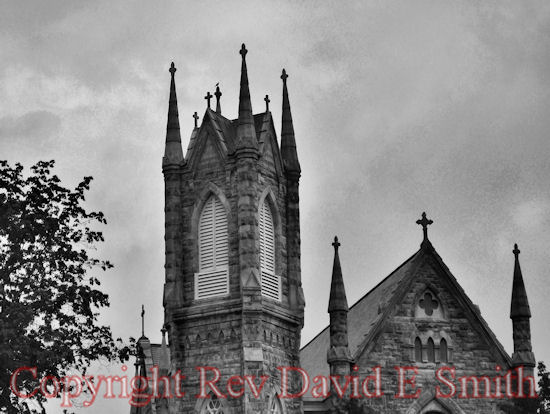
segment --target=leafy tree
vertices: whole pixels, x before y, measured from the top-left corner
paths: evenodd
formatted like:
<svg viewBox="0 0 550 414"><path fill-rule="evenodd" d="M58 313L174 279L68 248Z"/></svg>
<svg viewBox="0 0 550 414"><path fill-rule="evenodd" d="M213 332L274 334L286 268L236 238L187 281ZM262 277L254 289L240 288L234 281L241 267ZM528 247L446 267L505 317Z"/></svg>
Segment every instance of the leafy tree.
<svg viewBox="0 0 550 414"><path fill-rule="evenodd" d="M91 360L103 357L112 360L117 354L117 344L112 338L110 328L98 324L98 310L109 305L108 296L99 290L100 282L97 277L97 270L106 270L112 267L110 262L93 257L90 253L103 239L102 233L93 229L95 225L107 223L102 212L87 212L83 205L92 177L86 177L73 189L63 188L58 177L51 172L55 161L39 162L31 168L31 173L24 178L22 165L11 166L5 161L0 161L0 413L23 413L36 412L37 405L44 412L44 398L39 391L31 403L26 399L19 399L11 391L8 383L11 374L18 368L24 366L37 367L39 379L49 374L62 379L71 368L83 373ZM29 374L19 376L18 390L28 393L37 388L37 381Z"/></svg>
<svg viewBox="0 0 550 414"><path fill-rule="evenodd" d="M550 413L550 374L547 370L546 365L542 362L538 362L538 369L539 383L538 381L539 389L538 393L539 395L539 414L546 414Z"/></svg>

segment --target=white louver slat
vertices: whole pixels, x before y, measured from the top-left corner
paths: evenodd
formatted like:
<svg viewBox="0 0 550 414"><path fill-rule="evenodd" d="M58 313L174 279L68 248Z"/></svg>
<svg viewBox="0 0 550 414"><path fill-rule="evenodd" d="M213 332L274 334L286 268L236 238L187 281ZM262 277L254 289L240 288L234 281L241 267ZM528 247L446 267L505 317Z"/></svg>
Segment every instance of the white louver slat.
<svg viewBox="0 0 550 414"><path fill-rule="evenodd" d="M199 222L199 273L195 274L195 299L201 299L229 294L228 267L228 228L226 212L223 206L217 197L211 196L205 204Z"/></svg>
<svg viewBox="0 0 550 414"><path fill-rule="evenodd" d="M260 221L260 257L261 279L261 289L262 295L278 301L281 301L281 278L275 274L275 235L272 212L268 205L265 201L261 206L259 215Z"/></svg>

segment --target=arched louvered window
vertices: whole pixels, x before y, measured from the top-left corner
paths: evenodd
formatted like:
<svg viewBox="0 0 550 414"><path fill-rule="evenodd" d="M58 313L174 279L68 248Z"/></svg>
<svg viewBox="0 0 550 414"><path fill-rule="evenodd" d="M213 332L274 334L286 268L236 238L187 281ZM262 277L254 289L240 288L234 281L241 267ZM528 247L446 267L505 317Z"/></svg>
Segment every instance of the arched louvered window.
<svg viewBox="0 0 550 414"><path fill-rule="evenodd" d="M416 337L415 341L414 346L415 357L414 358L416 362L422 362L422 344L420 338Z"/></svg>
<svg viewBox="0 0 550 414"><path fill-rule="evenodd" d="M195 295L196 299L200 299L229 294L228 267L228 227L226 211L218 197L212 195L207 201L204 206L199 221L198 233L199 253L199 273L196 274L195 281Z"/></svg>
<svg viewBox="0 0 550 414"><path fill-rule="evenodd" d="M428 362L435 362L435 349L434 342L432 338L429 338L427 344L427 358Z"/></svg>
<svg viewBox="0 0 550 414"><path fill-rule="evenodd" d="M266 200L260 205L259 214L260 258L261 282L261 289L262 295L275 300L281 300L281 279L275 274L276 266L275 231L273 217L271 210Z"/></svg>
<svg viewBox="0 0 550 414"><path fill-rule="evenodd" d="M448 351L447 342L443 337L440 342L440 346L439 350L440 356L440 362L445 363L449 362L448 361Z"/></svg>

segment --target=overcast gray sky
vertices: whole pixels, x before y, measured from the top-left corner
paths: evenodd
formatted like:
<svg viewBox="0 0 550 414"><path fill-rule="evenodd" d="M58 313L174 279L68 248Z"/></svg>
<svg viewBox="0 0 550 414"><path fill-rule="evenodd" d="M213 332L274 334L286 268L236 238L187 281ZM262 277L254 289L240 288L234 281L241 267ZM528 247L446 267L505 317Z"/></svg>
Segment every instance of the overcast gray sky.
<svg viewBox="0 0 550 414"><path fill-rule="evenodd" d="M512 353L512 332L509 312L513 267L513 242L520 243L521 263L531 306L534 355L550 364L548 308L550 232L550 2L544 1L276 1L229 2L225 1L86 2L72 1L3 1L0 10L0 158L28 166L40 159L56 159L58 173L66 184L74 185L84 174L95 177L86 203L107 214L106 242L97 252L115 263L115 269L105 274L103 286L110 296L111 308L102 313L102 322L110 324L116 337L140 336L140 305L146 305L146 334L154 341L160 341L164 253L163 180L161 169L169 89L169 63L175 61L182 138L186 147L193 123L192 112L205 113L204 94L220 81L223 113L230 118L237 116L241 42L245 42L254 112L263 112L265 94L271 95L274 118L279 122L281 102L280 68L286 67L301 166L302 276L306 298L305 344L328 323L327 308L334 234L340 237L342 268L351 305L418 249L422 234L415 222L424 209L434 221L429 233L433 244L508 351ZM102 403L81 412L113 412L126 409L127 402Z"/></svg>

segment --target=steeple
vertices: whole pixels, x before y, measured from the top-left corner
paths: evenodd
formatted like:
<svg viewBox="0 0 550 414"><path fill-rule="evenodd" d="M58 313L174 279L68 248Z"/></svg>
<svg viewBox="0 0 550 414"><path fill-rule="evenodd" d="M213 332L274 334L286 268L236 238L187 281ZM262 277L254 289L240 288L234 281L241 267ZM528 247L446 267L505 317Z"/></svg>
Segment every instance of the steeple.
<svg viewBox="0 0 550 414"><path fill-rule="evenodd" d="M332 275L331 288L330 292L328 312L341 311L348 312L348 306L342 274L338 251L340 244L336 236L332 244L335 249Z"/></svg>
<svg viewBox="0 0 550 414"><path fill-rule="evenodd" d="M167 128L165 151L163 161L163 166L171 164L179 164L184 160L181 142L180 128L175 81L175 76L176 69L173 61L169 70L171 77L169 105L167 124Z"/></svg>
<svg viewBox="0 0 550 414"><path fill-rule="evenodd" d="M336 236L332 244L334 248L334 260L328 310L330 318L330 346L327 355L327 361L330 366L330 374L343 376L350 374L352 359L349 349L348 342L348 322L347 318L348 312L348 305L343 280L338 251L340 244Z"/></svg>
<svg viewBox="0 0 550 414"><path fill-rule="evenodd" d="M281 154L286 172L296 173L299 175L301 171L296 149L296 144L292 118L287 87L287 80L288 76L285 69L283 69L281 77L283 84L282 122L281 139Z"/></svg>
<svg viewBox="0 0 550 414"><path fill-rule="evenodd" d="M247 72L246 59L247 50L243 42L240 52L242 58L241 77L240 84L239 105L238 122L237 120L236 149L237 153L242 152L257 152L258 148L251 103L248 78Z"/></svg>
<svg viewBox="0 0 550 414"><path fill-rule="evenodd" d="M530 322L531 314L526 291L519 261L520 251L516 243L513 251L515 259L510 317L513 324L513 333L514 351L512 355L513 366L523 366L527 375L533 375L535 363L535 358L532 351L530 327Z"/></svg>
<svg viewBox="0 0 550 414"><path fill-rule="evenodd" d="M519 259L520 251L515 243L513 252L515 257L514 273L513 278L513 284L510 317L511 319L524 317L526 318L530 318L531 314L526 291L522 275Z"/></svg>

